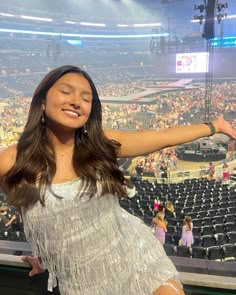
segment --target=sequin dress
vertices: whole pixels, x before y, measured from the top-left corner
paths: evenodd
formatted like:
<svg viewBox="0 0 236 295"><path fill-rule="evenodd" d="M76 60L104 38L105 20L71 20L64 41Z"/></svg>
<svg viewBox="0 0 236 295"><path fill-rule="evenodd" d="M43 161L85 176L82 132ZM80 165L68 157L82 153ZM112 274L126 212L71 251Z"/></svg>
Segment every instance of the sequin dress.
<svg viewBox="0 0 236 295"><path fill-rule="evenodd" d="M178 274L171 260L167 257L161 244L155 237L151 229L140 220L121 208L117 197L109 194L102 196L98 193L91 198L85 193L81 194L81 181L78 179L61 184L52 184L52 191L63 198L56 198L48 188L46 192L46 207L38 203L27 209L22 210L26 237L31 241L33 254L41 258L43 268L48 270L53 279L54 283L58 280L61 295L146 295L150 294L169 279L178 280Z"/></svg>

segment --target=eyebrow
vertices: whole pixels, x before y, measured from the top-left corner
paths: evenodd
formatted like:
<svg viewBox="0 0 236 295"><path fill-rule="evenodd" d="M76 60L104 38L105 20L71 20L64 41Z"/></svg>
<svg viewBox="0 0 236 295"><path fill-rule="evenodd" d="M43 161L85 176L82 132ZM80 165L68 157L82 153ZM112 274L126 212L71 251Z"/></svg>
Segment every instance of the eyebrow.
<svg viewBox="0 0 236 295"><path fill-rule="evenodd" d="M68 83L61 83L57 85L59 86L63 86L61 85L66 86L70 88L72 89L76 88L72 85ZM88 91L84 90L86 91L82 91L82 94L87 94L92 96L92 92Z"/></svg>

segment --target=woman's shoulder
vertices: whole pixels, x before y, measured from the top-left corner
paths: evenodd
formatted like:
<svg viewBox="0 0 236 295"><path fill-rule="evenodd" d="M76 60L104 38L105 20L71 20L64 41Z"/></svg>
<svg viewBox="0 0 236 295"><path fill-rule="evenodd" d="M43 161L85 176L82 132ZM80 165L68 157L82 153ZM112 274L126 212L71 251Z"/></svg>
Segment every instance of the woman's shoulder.
<svg viewBox="0 0 236 295"><path fill-rule="evenodd" d="M12 146L6 148L0 151L0 164L1 162L0 169L0 176L3 176L14 166L16 159L17 150L16 145L12 145Z"/></svg>

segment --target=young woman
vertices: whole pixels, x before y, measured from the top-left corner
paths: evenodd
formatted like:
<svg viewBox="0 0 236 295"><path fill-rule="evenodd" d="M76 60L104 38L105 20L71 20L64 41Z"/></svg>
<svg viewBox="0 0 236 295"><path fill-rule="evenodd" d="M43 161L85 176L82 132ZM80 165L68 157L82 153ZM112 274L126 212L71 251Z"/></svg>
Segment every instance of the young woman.
<svg viewBox="0 0 236 295"><path fill-rule="evenodd" d="M218 132L222 132L236 139L236 133L228 122L220 116L209 125L205 124L171 128L163 131L126 132L113 130L103 130L101 104L95 87L89 75L75 66L63 66L48 73L38 86L33 96L26 126L16 146L12 146L3 151L0 156L0 166L1 186L8 196L9 203L21 210L26 235L32 244L33 257L24 257L32 266L31 276L47 268L54 287L58 284L61 295L103 295L107 294L122 295L144 294L167 295L184 294L179 281L176 269L165 253L162 246L153 235L151 229L147 227L137 218L124 211L119 205L118 198L125 195L126 180L117 165L117 157L133 157L150 153L163 148L176 145Z"/></svg>
<svg viewBox="0 0 236 295"><path fill-rule="evenodd" d="M227 163L224 163L222 168L223 176L223 181L226 182L229 180L229 167Z"/></svg>
<svg viewBox="0 0 236 295"><path fill-rule="evenodd" d="M163 246L165 243L165 235L167 231L166 223L165 220L165 216L163 212L159 212L156 216L157 217L153 218L153 222L155 225L156 226L155 233L156 238L157 238Z"/></svg>
<svg viewBox="0 0 236 295"><path fill-rule="evenodd" d="M185 246L189 247L190 251L192 248L192 246L194 242L193 234L192 229L193 231L193 225L191 216L185 216L182 229L181 245L185 245Z"/></svg>

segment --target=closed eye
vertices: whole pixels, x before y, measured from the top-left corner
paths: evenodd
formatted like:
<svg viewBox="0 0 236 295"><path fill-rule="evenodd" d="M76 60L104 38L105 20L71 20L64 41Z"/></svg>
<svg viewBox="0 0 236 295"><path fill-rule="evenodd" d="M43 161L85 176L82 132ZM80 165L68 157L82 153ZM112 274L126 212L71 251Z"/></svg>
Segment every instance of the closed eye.
<svg viewBox="0 0 236 295"><path fill-rule="evenodd" d="M91 102L91 99L90 98L82 97L82 99L86 102Z"/></svg>
<svg viewBox="0 0 236 295"><path fill-rule="evenodd" d="M64 95L69 95L70 93L70 92L62 90L61 93L66 94Z"/></svg>

